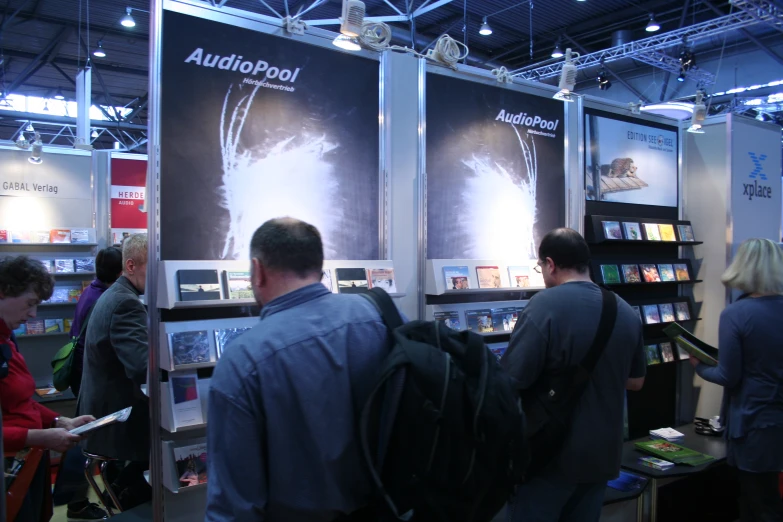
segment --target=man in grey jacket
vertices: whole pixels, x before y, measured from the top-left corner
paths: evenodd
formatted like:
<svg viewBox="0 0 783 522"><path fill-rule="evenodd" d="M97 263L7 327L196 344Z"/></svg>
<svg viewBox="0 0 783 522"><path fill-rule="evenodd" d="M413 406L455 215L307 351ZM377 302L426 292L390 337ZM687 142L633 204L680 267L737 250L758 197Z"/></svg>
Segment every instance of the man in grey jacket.
<svg viewBox="0 0 783 522"><path fill-rule="evenodd" d="M84 444L85 451L116 459L121 462L129 462L114 481L113 487L118 494L122 509L128 509L151 498L151 491L142 474L148 467L150 443L149 438L149 412L147 400L140 387L146 383L148 361L147 313L139 298L145 290L147 259L147 234L136 234L124 241L123 248L123 274L97 301L90 316L86 334L82 387L79 398L81 411L92 411L96 419L132 405L133 409L128 421L96 430Z"/></svg>

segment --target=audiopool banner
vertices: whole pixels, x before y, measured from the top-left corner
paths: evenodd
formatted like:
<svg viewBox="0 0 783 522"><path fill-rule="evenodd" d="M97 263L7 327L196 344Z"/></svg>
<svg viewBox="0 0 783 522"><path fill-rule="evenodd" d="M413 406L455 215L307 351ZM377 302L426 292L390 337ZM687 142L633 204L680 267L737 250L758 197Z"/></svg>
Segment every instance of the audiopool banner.
<svg viewBox="0 0 783 522"><path fill-rule="evenodd" d="M430 73L427 77L426 90L427 257L431 259L491 259L517 261L536 259L538 242L548 231L565 224L564 127L563 101L523 94L506 88Z"/></svg>
<svg viewBox="0 0 783 522"><path fill-rule="evenodd" d="M248 259L251 235L266 219L288 215L317 225L322 235L327 259L377 259L379 253L378 62L334 50L306 44L294 38L274 36L213 21L165 11L163 28L161 146L161 258L172 260Z"/></svg>

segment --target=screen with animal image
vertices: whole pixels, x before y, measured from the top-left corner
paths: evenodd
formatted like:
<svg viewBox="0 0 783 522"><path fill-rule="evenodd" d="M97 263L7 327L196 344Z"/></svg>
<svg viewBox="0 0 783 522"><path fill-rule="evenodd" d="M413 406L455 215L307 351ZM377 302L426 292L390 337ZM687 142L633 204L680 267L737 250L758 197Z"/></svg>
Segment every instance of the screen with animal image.
<svg viewBox="0 0 783 522"><path fill-rule="evenodd" d="M539 241L550 229L565 226L564 103L550 98L523 93L503 85L491 85L432 72L427 74L426 95L427 255L428 259L502 259L522 261L536 259Z"/></svg>
<svg viewBox="0 0 783 522"><path fill-rule="evenodd" d="M288 216L306 221L320 229L326 259L377 259L379 255L379 183L378 60L305 43L299 38L283 37L166 10L163 19L160 211L162 259L170 260L249 259L249 244L255 230L270 218Z"/></svg>
<svg viewBox="0 0 783 522"><path fill-rule="evenodd" d="M678 207L678 136L676 128L608 116L597 111L586 111L585 192L588 200L669 207Z"/></svg>

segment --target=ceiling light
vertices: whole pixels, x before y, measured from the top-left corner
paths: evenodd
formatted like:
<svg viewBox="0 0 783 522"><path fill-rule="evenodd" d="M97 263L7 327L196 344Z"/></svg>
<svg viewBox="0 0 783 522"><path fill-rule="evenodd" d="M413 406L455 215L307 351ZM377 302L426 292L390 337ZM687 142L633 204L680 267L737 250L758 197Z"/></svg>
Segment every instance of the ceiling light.
<svg viewBox="0 0 783 522"><path fill-rule="evenodd" d="M611 88L612 84L605 70L602 68L599 72L598 76L596 78L600 90L607 90Z"/></svg>
<svg viewBox="0 0 783 522"><path fill-rule="evenodd" d="M60 89L59 87L54 96L54 99L59 100L64 100L65 98L61 88Z"/></svg>
<svg viewBox="0 0 783 522"><path fill-rule="evenodd" d="M47 99L44 103L43 111L45 112L49 112L48 104L48 100Z"/></svg>
<svg viewBox="0 0 783 522"><path fill-rule="evenodd" d="M90 137L94 139L99 137L99 134L97 130L95 129L93 129Z"/></svg>
<svg viewBox="0 0 783 522"><path fill-rule="evenodd" d="M355 38L349 37L343 34L339 34L333 41L333 45L344 50L351 51L357 51L361 50L361 47L358 43Z"/></svg>
<svg viewBox="0 0 783 522"><path fill-rule="evenodd" d="M106 54L102 46L102 39L97 42L97 48L93 51L93 55L98 58L105 58Z"/></svg>
<svg viewBox="0 0 783 522"><path fill-rule="evenodd" d="M342 7L342 13L340 30L341 34L351 37L357 37L361 34L364 21L365 9L365 4L360 0L343 0Z"/></svg>
<svg viewBox="0 0 783 522"><path fill-rule="evenodd" d="M120 19L120 24L125 27L132 28L136 26L135 20L133 18L131 14L131 7L126 7L126 15Z"/></svg>
<svg viewBox="0 0 783 522"><path fill-rule="evenodd" d="M682 82L686 81L685 80L685 72L681 70L681 71L677 78L677 81Z"/></svg>
<svg viewBox="0 0 783 522"><path fill-rule="evenodd" d="M659 30L660 26L654 18L654 16L651 12L649 16L649 21L645 29L648 32L655 32Z"/></svg>
<svg viewBox="0 0 783 522"><path fill-rule="evenodd" d="M554 49L551 54L552 59L553 58L562 58L564 55L560 47L560 39L558 38Z"/></svg>
<svg viewBox="0 0 783 522"><path fill-rule="evenodd" d="M577 69L572 60L572 55L579 56L579 53L572 53L571 49L567 47L565 55L565 62L562 68L559 84L559 92L553 97L562 101L570 102L574 101L571 95L575 87L577 76Z"/></svg>
<svg viewBox="0 0 783 522"><path fill-rule="evenodd" d="M693 114L691 118L691 125L687 132L692 133L703 134L702 123L706 118L707 114L706 106L703 101L704 95L704 91L698 90L696 94L696 97L693 109Z"/></svg>
<svg viewBox="0 0 783 522"><path fill-rule="evenodd" d="M35 130L31 122L30 122L26 128L25 131L28 132L35 132Z"/></svg>
<svg viewBox="0 0 783 522"><path fill-rule="evenodd" d="M760 111L759 111L755 118L757 120L762 122L766 121L765 118L764 113Z"/></svg>
<svg viewBox="0 0 783 522"><path fill-rule="evenodd" d="M31 154L27 161L33 164L42 164L42 152L43 154L42 146L42 142L39 134L35 132L35 139L32 144L31 149Z"/></svg>
<svg viewBox="0 0 783 522"><path fill-rule="evenodd" d="M480 35L487 36L491 35L493 32L492 28L490 26L487 21L487 17L484 17L483 20L479 33Z"/></svg>

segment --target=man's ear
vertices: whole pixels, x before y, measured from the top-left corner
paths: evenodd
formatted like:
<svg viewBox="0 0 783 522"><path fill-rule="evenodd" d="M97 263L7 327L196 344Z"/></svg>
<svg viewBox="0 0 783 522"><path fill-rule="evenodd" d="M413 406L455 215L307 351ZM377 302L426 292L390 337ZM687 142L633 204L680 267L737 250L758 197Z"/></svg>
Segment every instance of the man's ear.
<svg viewBox="0 0 783 522"><path fill-rule="evenodd" d="M260 262L258 258L252 258L251 262L252 264L252 269L251 282L254 287L258 287L260 288L263 284L265 277L263 267Z"/></svg>

